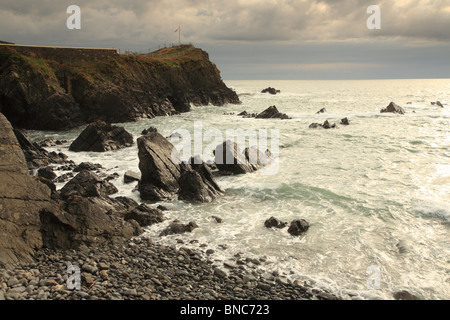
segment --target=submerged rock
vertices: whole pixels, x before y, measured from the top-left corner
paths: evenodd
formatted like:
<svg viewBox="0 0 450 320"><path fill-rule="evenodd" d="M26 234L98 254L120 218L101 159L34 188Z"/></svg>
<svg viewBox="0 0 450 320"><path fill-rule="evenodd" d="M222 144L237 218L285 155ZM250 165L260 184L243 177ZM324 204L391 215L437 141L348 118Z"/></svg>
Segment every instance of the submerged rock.
<svg viewBox="0 0 450 320"><path fill-rule="evenodd" d="M311 129L316 129L320 128L327 129L333 129L338 128L336 124L335 123L331 124L327 119L323 124L316 123L312 123L309 127Z"/></svg>
<svg viewBox="0 0 450 320"><path fill-rule="evenodd" d="M390 113L405 114L405 110L404 109L393 102L391 102L386 108L381 110L380 112L383 113Z"/></svg>
<svg viewBox="0 0 450 320"><path fill-rule="evenodd" d="M185 225L181 223L178 221L174 221L165 229L159 234L160 237L175 234L180 234L188 232L192 232L194 229L198 228L198 225L194 222L189 222L189 223Z"/></svg>
<svg viewBox="0 0 450 320"><path fill-rule="evenodd" d="M133 136L122 127L114 126L101 121L97 121L88 125L75 141L73 141L69 148L70 151L79 152L83 151L98 152L104 152L129 147L134 144Z"/></svg>

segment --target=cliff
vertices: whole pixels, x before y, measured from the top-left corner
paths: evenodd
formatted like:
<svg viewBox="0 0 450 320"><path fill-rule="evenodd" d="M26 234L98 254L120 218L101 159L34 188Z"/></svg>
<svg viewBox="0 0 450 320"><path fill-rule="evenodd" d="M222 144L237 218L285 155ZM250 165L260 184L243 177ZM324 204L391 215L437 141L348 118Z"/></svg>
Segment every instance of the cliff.
<svg viewBox="0 0 450 320"><path fill-rule="evenodd" d="M189 111L191 104L199 106L211 104L221 106L227 103L238 104L239 99L236 93L225 85L216 66L210 61L207 53L192 46L165 48L153 53L144 55L123 55L113 52L64 48L58 50L28 49L11 46L0 46L0 110L15 127L39 130L61 130L75 127L98 120L114 123L135 121L140 119L171 115Z"/></svg>

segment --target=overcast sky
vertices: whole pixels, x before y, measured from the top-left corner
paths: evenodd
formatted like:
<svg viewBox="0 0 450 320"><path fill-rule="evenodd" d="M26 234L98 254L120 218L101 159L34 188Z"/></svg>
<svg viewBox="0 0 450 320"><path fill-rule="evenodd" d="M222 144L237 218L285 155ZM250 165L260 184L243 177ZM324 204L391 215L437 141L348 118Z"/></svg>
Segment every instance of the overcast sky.
<svg viewBox="0 0 450 320"><path fill-rule="evenodd" d="M212 61L218 65L224 79L346 79L399 78L450 78L450 0L222 0L166 0L162 1L146 0L14 0L0 0L0 40L23 44L102 47L112 47L124 50L142 51L155 50L160 46L178 42L178 33L173 32L181 25L182 42L190 42L208 52ZM66 22L70 15L65 12L69 5L78 5L81 9L81 30L67 30ZM369 30L365 24L370 15L366 9L371 5L378 5L381 10L381 30Z"/></svg>

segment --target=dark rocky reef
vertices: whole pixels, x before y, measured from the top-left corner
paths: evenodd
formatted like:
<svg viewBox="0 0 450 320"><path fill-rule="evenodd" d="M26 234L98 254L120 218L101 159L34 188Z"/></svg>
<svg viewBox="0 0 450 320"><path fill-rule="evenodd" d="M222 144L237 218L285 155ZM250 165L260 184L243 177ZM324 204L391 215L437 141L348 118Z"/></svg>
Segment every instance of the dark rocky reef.
<svg viewBox="0 0 450 320"><path fill-rule="evenodd" d="M289 116L278 111L279 110L275 107L277 106L271 106L265 110L257 115L256 118L257 119L270 119L274 118L285 119L291 119Z"/></svg>
<svg viewBox="0 0 450 320"><path fill-rule="evenodd" d="M113 55L87 61L80 59L66 60L62 63L56 59L39 58L16 51L13 47L0 47L0 110L12 124L16 128L43 130L64 130L100 120L110 123L119 123L135 121L144 118L172 115L189 111L191 105L211 105L221 106L227 103L240 104L237 94L225 85L216 66L210 61L207 53L192 46L181 46L146 55Z"/></svg>
<svg viewBox="0 0 450 320"><path fill-rule="evenodd" d="M275 94L280 93L280 90L274 89L276 88L269 87L264 89L260 92L263 93L269 93L273 95L277 95Z"/></svg>
<svg viewBox="0 0 450 320"><path fill-rule="evenodd" d="M403 114L401 115L405 114L405 110L404 109L393 102L391 102L388 106L380 111L380 113L390 113Z"/></svg>

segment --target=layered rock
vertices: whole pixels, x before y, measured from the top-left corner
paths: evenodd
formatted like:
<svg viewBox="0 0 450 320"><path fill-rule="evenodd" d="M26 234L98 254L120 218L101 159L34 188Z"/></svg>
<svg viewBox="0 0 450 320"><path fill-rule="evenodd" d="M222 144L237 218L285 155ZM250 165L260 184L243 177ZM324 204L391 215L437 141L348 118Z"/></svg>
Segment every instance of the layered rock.
<svg viewBox="0 0 450 320"><path fill-rule="evenodd" d="M129 147L133 145L134 141L133 136L122 127L114 126L101 121L96 121L96 122L89 124L82 132L72 143L69 148L70 151L79 152L83 151L98 152L104 152Z"/></svg>
<svg viewBox="0 0 450 320"><path fill-rule="evenodd" d="M139 152L139 168L141 172L141 179L138 185L142 200L158 201L172 199L178 195L181 200L205 202L210 202L219 195L223 194L223 190L217 185L208 167L204 164L196 165L182 164L177 151L171 143L160 134L156 132L151 132L146 135L141 137L137 140Z"/></svg>
<svg viewBox="0 0 450 320"><path fill-rule="evenodd" d="M229 103L240 103L237 94L225 85L216 66L210 61L207 53L190 45L166 49L166 53L158 52L147 55L116 55L112 57L99 58L94 61L75 60L70 64L62 64L54 59L43 59L17 52L12 48L2 47L0 54L0 109L15 127L40 130L59 130L72 128L99 120L111 123L120 123L158 116L167 116L189 111L192 104L197 106L210 104L220 106Z"/></svg>

